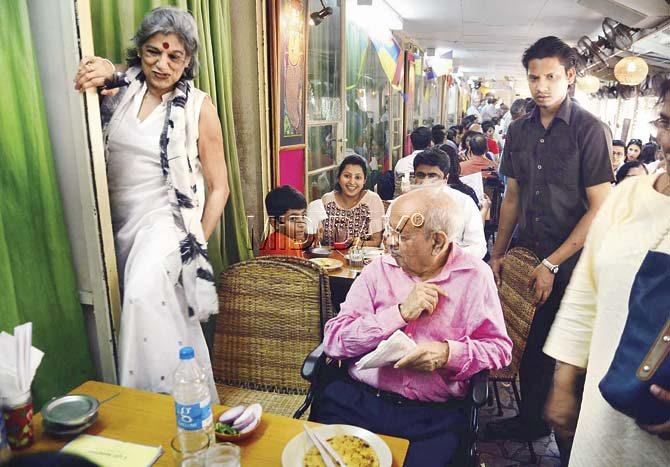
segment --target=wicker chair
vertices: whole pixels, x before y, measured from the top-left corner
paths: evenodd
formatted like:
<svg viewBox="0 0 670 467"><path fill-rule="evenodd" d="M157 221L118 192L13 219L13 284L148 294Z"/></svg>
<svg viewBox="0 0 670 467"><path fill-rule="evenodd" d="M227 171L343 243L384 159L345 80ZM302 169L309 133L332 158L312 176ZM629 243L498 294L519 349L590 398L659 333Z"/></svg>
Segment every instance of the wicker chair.
<svg viewBox="0 0 670 467"><path fill-rule="evenodd" d="M222 404L230 406L259 402L267 412L299 418L307 409L311 400L310 385L299 376L304 357L322 341L324 322L332 316L328 276L322 268L304 259L284 256L268 256L236 264L222 273L220 291L220 312L217 318L214 341L212 366L217 390Z"/></svg>
<svg viewBox="0 0 670 467"><path fill-rule="evenodd" d="M506 382L511 384L518 408L520 403L520 398L517 381L521 361L525 348L526 342L534 316L536 308L532 303L532 293L529 289L528 284L532 272L541 261L530 251L524 248L517 247L511 249L505 257L499 294L508 334L513 343L512 361L509 366L503 369L491 372L490 379L492 383L499 416L503 414L497 382ZM533 448L532 442L527 442L531 456L531 463L537 463L537 458Z"/></svg>

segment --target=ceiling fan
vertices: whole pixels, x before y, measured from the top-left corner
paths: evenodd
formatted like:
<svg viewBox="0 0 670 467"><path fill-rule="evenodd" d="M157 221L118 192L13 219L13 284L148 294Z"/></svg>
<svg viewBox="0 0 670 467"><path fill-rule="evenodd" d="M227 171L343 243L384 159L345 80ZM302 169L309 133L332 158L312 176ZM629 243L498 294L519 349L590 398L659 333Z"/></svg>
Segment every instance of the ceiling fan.
<svg viewBox="0 0 670 467"><path fill-rule="evenodd" d="M586 56L582 53L576 48L574 47L572 48L575 53L575 59L576 57L575 64L576 72L578 76L582 77L586 75L586 70L588 66L588 56Z"/></svg>
<svg viewBox="0 0 670 467"><path fill-rule="evenodd" d="M607 17L603 20L602 29L608 41L616 48L623 51L628 49L632 46L633 42L632 32L636 31L612 19L612 18Z"/></svg>
<svg viewBox="0 0 670 467"><path fill-rule="evenodd" d="M598 41L594 43L588 36L584 36L577 41L577 46L581 53L589 57L594 63L598 63L607 68L607 56L603 53L602 48L609 45L605 38L599 37Z"/></svg>

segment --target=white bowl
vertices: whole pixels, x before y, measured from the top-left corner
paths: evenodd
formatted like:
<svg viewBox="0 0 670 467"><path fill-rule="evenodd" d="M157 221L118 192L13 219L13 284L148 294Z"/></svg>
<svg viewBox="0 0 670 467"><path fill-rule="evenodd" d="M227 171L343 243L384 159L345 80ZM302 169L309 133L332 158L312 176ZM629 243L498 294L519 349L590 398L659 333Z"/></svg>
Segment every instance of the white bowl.
<svg viewBox="0 0 670 467"><path fill-rule="evenodd" d="M377 435L365 429L353 426L336 424L338 425L325 425L317 427L312 427L312 430L318 433L323 438L327 439L339 435L352 435L364 440L373 448L377 455L380 467L391 467L392 463L392 454L387 444ZM304 454L314 445L303 431L289 441L284 448L282 455L282 467L302 467Z"/></svg>

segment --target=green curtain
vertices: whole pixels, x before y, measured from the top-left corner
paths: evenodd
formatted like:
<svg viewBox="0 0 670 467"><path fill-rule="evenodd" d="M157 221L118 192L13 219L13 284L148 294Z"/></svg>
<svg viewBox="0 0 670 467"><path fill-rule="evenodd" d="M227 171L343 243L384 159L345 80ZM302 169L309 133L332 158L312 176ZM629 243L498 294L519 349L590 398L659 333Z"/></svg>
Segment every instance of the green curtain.
<svg viewBox="0 0 670 467"><path fill-rule="evenodd" d="M93 376L83 316L77 293L76 281L52 155L39 75L31 35L26 1L0 0L0 38L6 46L0 53L0 64L4 77L0 92L0 101L3 107L0 113L0 268L0 329L12 333L14 326L29 321L33 322L33 345L46 353L33 383L33 397L36 409L48 398L64 393Z"/></svg>
<svg viewBox="0 0 670 467"><path fill-rule="evenodd" d="M347 102L346 123L346 133L349 147L356 149L363 145L363 128L367 120L367 114L360 109L357 100L357 90L360 82L365 73L368 51L371 46L367 32L365 31L352 21L347 21L345 30L346 32L346 44L347 50L346 57L347 61L346 74L346 98Z"/></svg>
<svg viewBox="0 0 670 467"><path fill-rule="evenodd" d="M217 108L222 126L224 147L230 190L230 195L221 224L209 242L209 254L217 280L222 269L235 262L249 258L252 254L249 248L248 232L243 200L232 105L232 75L233 71L230 17L230 0L91 0L95 53L120 64L125 58L125 52L131 45L131 40L145 13L158 6L177 6L192 13L197 23L201 44L199 74L195 81L196 86L210 95Z"/></svg>

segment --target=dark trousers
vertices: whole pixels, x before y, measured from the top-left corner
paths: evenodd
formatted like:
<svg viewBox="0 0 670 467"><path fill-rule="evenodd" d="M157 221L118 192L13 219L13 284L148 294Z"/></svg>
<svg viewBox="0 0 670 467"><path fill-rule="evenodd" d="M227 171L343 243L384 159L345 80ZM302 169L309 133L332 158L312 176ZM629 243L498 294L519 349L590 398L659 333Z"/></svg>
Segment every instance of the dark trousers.
<svg viewBox="0 0 670 467"><path fill-rule="evenodd" d="M373 392L367 390L347 380L336 380L329 383L314 402L310 420L330 424L346 424L360 427L378 434L383 434L408 439L410 443L404 465L408 467L445 467L458 449L460 434L465 430L467 420L463 412L458 409L438 406L434 404L416 405L399 405L376 396Z"/></svg>
<svg viewBox="0 0 670 467"><path fill-rule="evenodd" d="M542 352L543 347L554 320L571 274L570 270L568 274L562 274L560 270L555 279L552 291L545 304L538 308L533 319L521 362L519 375L520 379L521 404L519 412L524 423L530 430L541 429L546 426L543 417L545 403L552 383L555 366L555 360Z"/></svg>

